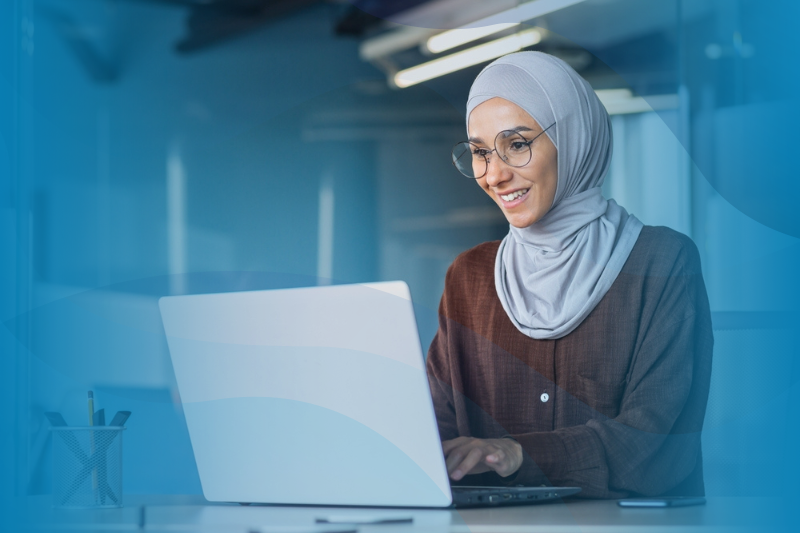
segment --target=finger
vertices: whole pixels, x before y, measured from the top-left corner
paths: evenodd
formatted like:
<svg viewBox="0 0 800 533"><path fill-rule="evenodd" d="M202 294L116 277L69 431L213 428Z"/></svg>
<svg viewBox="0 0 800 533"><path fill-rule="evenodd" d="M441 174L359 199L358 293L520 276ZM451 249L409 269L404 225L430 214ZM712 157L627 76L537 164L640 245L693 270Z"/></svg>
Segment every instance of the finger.
<svg viewBox="0 0 800 533"><path fill-rule="evenodd" d="M503 447L499 447L496 451L487 455L485 462L489 468L493 469L498 474L503 477L510 475L518 469L520 465L513 449L507 449ZM496 456L497 461L495 461L489 456Z"/></svg>
<svg viewBox="0 0 800 533"><path fill-rule="evenodd" d="M449 475L451 474L461 462L463 458L463 454L461 454L455 451L446 456L446 467Z"/></svg>
<svg viewBox="0 0 800 533"><path fill-rule="evenodd" d="M458 437L455 439L447 440L442 442L442 446L444 454L446 455L453 449L463 444L466 439L465 437Z"/></svg>
<svg viewBox="0 0 800 533"><path fill-rule="evenodd" d="M465 458L452 473L451 477L455 480L459 480L471 472L476 465L480 462L484 456L484 452L479 448L472 448Z"/></svg>
<svg viewBox="0 0 800 533"><path fill-rule="evenodd" d="M446 463L449 473L453 471L463 460L474 446L474 443L466 443L450 451L450 452L446 457Z"/></svg>
<svg viewBox="0 0 800 533"><path fill-rule="evenodd" d="M485 451L479 448L473 448L467 455L462 462L456 469L462 473L462 477L469 474L474 474L487 471L489 469L482 463L485 456Z"/></svg>
<svg viewBox="0 0 800 533"><path fill-rule="evenodd" d="M504 463L507 456L502 449L495 449L486 456L484 460L487 464L493 468Z"/></svg>

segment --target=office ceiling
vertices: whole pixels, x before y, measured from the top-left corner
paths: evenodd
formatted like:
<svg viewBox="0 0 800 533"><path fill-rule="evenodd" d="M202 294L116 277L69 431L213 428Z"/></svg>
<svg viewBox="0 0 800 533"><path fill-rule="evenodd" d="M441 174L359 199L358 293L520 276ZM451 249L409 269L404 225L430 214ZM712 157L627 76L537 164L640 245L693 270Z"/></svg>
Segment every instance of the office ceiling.
<svg viewBox="0 0 800 533"><path fill-rule="evenodd" d="M360 37L380 26L398 14L415 8L432 0L138 0L143 1L185 6L188 10L186 36L176 43L176 48L179 52L188 53L204 49L226 40L254 30L284 16L303 9L313 4L326 3L339 7L334 29L337 35Z"/></svg>
<svg viewBox="0 0 800 533"><path fill-rule="evenodd" d="M335 14L332 18L333 33L345 37L367 37L396 25L441 29L453 28L516 6L518 0L377 0L137 0L187 6L187 34L176 43L177 50L184 53L195 52L262 27L284 16L301 10L313 4L325 3L331 5ZM550 30L569 36L579 36L582 46L607 46L661 30L674 23L680 5L684 10L683 17L695 16L710 7L714 0L694 0L688 3L676 0L587 0L577 5L558 10L535 21L546 22Z"/></svg>

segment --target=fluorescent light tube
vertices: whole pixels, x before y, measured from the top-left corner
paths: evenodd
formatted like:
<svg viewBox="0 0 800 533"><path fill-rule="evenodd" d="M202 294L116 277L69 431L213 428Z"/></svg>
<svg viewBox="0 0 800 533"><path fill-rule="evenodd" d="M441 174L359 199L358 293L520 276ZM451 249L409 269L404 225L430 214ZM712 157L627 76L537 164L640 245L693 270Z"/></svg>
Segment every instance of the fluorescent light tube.
<svg viewBox="0 0 800 533"><path fill-rule="evenodd" d="M498 32L515 25L581 2L586 0L532 0L501 12L464 25L456 29L438 33L442 39L449 40L459 34L460 43L438 50L443 51ZM361 58L366 61L375 61L411 47L426 43L438 31L427 28L417 27L412 24L367 40L362 43L359 48ZM462 36L470 35L462 30L486 31L486 33L476 33L474 38L463 40ZM451 31L457 32L447 37L443 37ZM499 28L496 30L488 31L490 26ZM432 44L431 52L437 46Z"/></svg>
<svg viewBox="0 0 800 533"><path fill-rule="evenodd" d="M361 59L367 61L375 60L418 45L432 35L436 31L427 28L405 27L378 36L365 41L360 45L359 52Z"/></svg>
<svg viewBox="0 0 800 533"><path fill-rule="evenodd" d="M449 30L433 36L429 38L426 44L426 48L432 53L439 53L505 30L519 25L518 22L495 24L487 26L474 28L464 28Z"/></svg>
<svg viewBox="0 0 800 533"><path fill-rule="evenodd" d="M404 88L441 76L514 52L521 50L526 47L536 44L541 40L541 35L537 30L531 29L505 37L406 69L396 73L393 79L395 85L399 88Z"/></svg>

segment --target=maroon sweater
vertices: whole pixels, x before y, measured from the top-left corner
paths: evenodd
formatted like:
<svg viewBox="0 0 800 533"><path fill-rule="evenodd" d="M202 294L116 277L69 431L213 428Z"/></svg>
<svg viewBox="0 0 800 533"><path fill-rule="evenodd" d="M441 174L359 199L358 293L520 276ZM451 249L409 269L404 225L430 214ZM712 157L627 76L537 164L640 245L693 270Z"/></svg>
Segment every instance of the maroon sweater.
<svg viewBox="0 0 800 533"><path fill-rule="evenodd" d="M442 441L461 436L484 438L513 437L524 447L524 461L519 471L505 479L493 473L465 476L464 484L580 486L584 497L613 498L627 495L704 494L700 438L709 387L713 341L709 307L696 247L688 237L666 228L645 226L621 273L597 307L573 332L557 340L535 340L517 331L503 309L495 291L494 268L499 241L484 243L460 255L449 268L439 312L439 329L428 352L427 367Z"/></svg>

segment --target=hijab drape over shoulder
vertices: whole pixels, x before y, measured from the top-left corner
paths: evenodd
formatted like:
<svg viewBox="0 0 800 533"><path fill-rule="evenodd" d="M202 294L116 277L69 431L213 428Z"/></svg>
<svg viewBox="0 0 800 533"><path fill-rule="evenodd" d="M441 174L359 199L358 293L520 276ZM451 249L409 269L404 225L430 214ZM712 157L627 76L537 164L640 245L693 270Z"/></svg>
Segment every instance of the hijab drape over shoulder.
<svg viewBox="0 0 800 533"><path fill-rule="evenodd" d="M553 205L541 219L526 228L511 227L501 244L496 257L495 280L497 293L504 309L518 330L534 339L556 339L569 334L590 314L613 284L630 254L642 228L642 223L613 200L604 199L600 189L610 164L612 149L612 134L609 116L590 85L563 61L541 52L521 52L502 57L489 65L479 74L471 88L467 105L467 126L472 109L492 98L499 97L514 103L529 114L544 128L555 123L546 133L558 150L558 181Z"/></svg>

